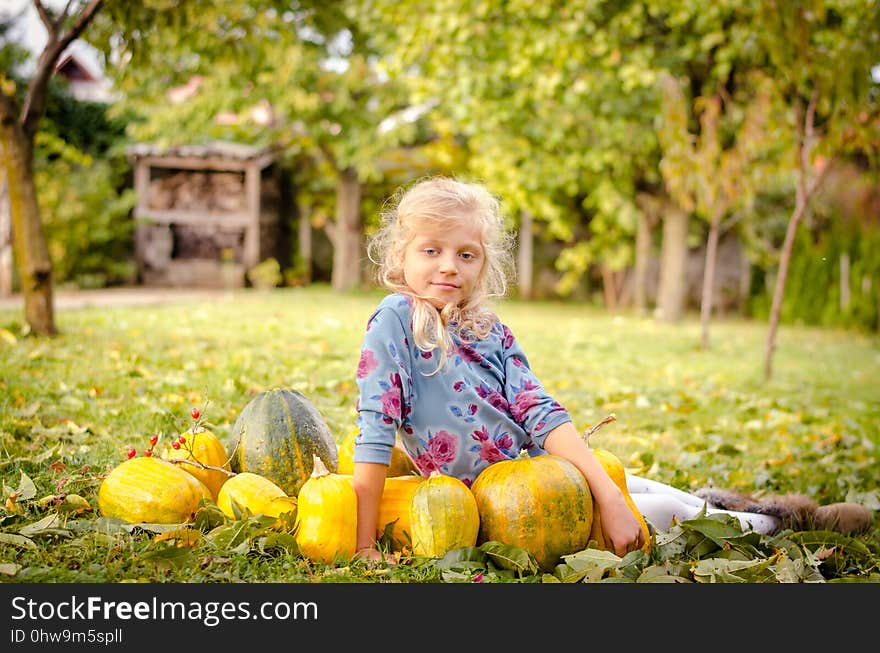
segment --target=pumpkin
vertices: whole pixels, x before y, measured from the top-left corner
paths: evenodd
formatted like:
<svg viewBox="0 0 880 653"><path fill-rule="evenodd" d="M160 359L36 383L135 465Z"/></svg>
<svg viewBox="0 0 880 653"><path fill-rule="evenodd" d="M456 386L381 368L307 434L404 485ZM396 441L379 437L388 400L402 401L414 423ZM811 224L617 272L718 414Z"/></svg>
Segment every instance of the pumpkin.
<svg viewBox="0 0 880 653"><path fill-rule="evenodd" d="M392 451L392 457L386 475L388 477L404 476L418 472L417 468L401 443L398 437ZM344 439L338 450L338 457L337 474L353 474L353 461L355 441L359 431L355 430Z"/></svg>
<svg viewBox="0 0 880 653"><path fill-rule="evenodd" d="M340 558L350 559L354 556L356 549L357 496L349 477L330 472L319 458L315 455L312 474L301 487L297 499L298 503L295 538L302 554L311 560L329 564Z"/></svg>
<svg viewBox="0 0 880 653"><path fill-rule="evenodd" d="M111 470L100 485L98 493L98 505L100 513L105 516L118 518L131 523L151 523L176 524L190 521L198 510L202 498L214 501L210 490L194 476L184 471L172 463L153 457L136 457L124 461Z"/></svg>
<svg viewBox="0 0 880 653"><path fill-rule="evenodd" d="M441 557L451 550L476 544L480 522L477 504L472 491L458 478L445 475L435 470L422 482L418 484L410 502L409 515L412 531L412 549L414 554L430 557Z"/></svg>
<svg viewBox="0 0 880 653"><path fill-rule="evenodd" d="M221 511L232 519L236 518L233 502L241 508L245 508L253 515L261 514L277 518L282 513L296 510L297 506L295 498L289 497L282 489L266 478L250 472L241 472L230 478L222 485L218 493L217 504Z"/></svg>
<svg viewBox="0 0 880 653"><path fill-rule="evenodd" d="M221 471L209 469L205 469L189 463L175 461L195 461L209 466L221 468L227 470L231 469L225 447L217 436L209 430L199 427L195 433L190 429L181 435L187 440L179 449L175 449L169 444L164 447L161 455L163 459L171 461L185 471L193 475L206 485L211 492L213 498L216 502L221 487L230 476Z"/></svg>
<svg viewBox="0 0 880 653"><path fill-rule="evenodd" d="M480 522L478 542L497 541L523 549L534 556L542 570L551 571L562 556L586 549L593 518L593 501L586 479L574 464L563 458L549 454L532 457L523 450L516 458L500 461L486 467L473 482L471 489L477 503Z"/></svg>
<svg viewBox="0 0 880 653"><path fill-rule="evenodd" d="M387 525L393 523L390 534L392 550L399 550L405 546L411 545L412 537L410 514L410 505L414 492L425 478L415 475L386 477L378 511L377 530L377 538L382 537Z"/></svg>
<svg viewBox="0 0 880 653"><path fill-rule="evenodd" d="M648 552L651 546L651 536L646 522L640 511L635 504L628 490L624 466L618 458L608 450L593 448L593 453L614 483L620 488L630 509L639 521L642 529L644 538L643 551ZM590 540L595 540L599 549L604 550L612 550L610 543L605 537L602 525L601 514L598 506L594 506L594 517L590 535Z"/></svg>
<svg viewBox="0 0 880 653"><path fill-rule="evenodd" d="M337 449L330 430L316 407L303 395L297 391L280 388L260 393L251 400L237 417L231 433L232 441L237 443L231 463L232 470L238 472L251 472L265 477L280 487L288 496L295 497L312 472L315 457L319 458L331 472L337 470Z"/></svg>

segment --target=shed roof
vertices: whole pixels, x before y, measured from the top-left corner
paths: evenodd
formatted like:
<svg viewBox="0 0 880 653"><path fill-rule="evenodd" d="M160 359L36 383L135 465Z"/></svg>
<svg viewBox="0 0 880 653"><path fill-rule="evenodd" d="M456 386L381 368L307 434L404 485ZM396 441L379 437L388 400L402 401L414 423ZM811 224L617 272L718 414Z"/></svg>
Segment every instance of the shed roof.
<svg viewBox="0 0 880 653"><path fill-rule="evenodd" d="M259 159L273 153L272 147L258 147L245 144L226 141L217 141L209 143L200 144L169 146L162 146L150 143L137 143L129 146L126 151L130 157L169 157L173 158L182 157L191 157L209 159L229 159L241 161Z"/></svg>

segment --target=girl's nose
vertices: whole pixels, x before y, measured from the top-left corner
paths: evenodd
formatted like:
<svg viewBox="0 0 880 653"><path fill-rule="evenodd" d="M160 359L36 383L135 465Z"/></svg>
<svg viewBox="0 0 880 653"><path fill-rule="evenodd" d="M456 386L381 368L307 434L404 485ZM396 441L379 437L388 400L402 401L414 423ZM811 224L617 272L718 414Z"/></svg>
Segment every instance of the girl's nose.
<svg viewBox="0 0 880 653"><path fill-rule="evenodd" d="M457 272L456 260L454 256L442 256L440 260L439 267L440 271L446 273L453 273Z"/></svg>

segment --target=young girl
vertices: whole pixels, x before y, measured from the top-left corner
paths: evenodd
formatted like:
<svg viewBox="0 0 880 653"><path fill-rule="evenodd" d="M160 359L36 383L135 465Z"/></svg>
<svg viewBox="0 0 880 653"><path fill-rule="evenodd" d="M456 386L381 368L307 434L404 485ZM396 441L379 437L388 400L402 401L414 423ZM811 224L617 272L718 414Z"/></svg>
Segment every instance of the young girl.
<svg viewBox="0 0 880 653"><path fill-rule="evenodd" d="M484 186L441 177L422 180L406 191L383 217L383 225L369 245L370 258L378 265L379 281L393 293L385 297L368 321L357 370L359 431L354 452L353 484L358 497L357 544L359 555L374 560L382 556L375 546L378 507L397 434L423 476L434 470L459 478L469 486L483 469L494 462L515 457L524 447L530 455L552 454L568 459L582 472L601 511L605 531L615 553L621 556L643 545L643 532L621 493L577 431L568 412L545 391L512 333L486 305L487 298L505 295L511 248L497 201ZM652 480L629 476L627 486L638 508L655 527L667 529L673 521L691 518L705 506L705 500ZM771 533L781 527L778 516L726 511L739 517L744 527Z"/></svg>

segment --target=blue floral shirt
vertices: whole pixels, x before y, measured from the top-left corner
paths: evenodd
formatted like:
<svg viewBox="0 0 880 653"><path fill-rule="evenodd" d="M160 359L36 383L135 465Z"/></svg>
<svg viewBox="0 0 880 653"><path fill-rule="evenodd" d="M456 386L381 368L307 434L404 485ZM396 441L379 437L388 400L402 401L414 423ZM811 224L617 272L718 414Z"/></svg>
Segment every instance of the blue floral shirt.
<svg viewBox="0 0 880 653"><path fill-rule="evenodd" d="M515 457L525 447L531 455L544 454L543 441L552 429L571 420L569 413L545 391L530 368L526 357L510 330L500 322L496 322L487 338L466 344L453 335L455 348L449 355L445 366L433 375L438 363L438 350L423 352L415 345L412 327L412 299L405 294L392 294L384 298L368 321L356 377L359 390L357 423L359 428L353 461L389 464L396 434L424 476L435 470L460 479L469 486L483 469L494 462Z"/></svg>

